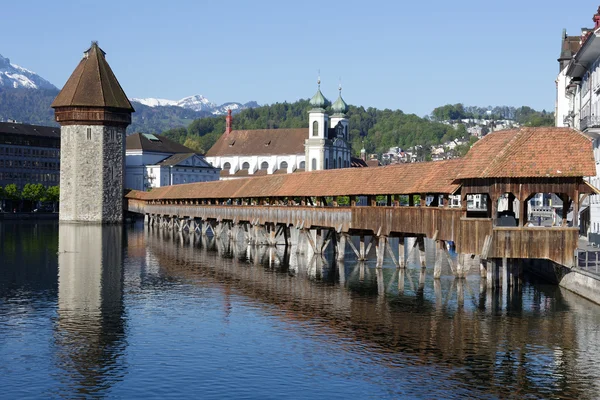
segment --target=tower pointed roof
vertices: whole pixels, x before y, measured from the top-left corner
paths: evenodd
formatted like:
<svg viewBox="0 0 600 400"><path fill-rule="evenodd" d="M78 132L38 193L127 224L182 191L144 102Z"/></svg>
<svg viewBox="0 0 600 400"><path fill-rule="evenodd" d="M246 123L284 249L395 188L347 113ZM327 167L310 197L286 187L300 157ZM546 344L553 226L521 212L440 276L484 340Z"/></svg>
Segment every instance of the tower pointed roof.
<svg viewBox="0 0 600 400"><path fill-rule="evenodd" d="M50 106L54 108L67 107L96 107L118 109L126 111L133 112L134 110L131 104L105 58L105 52L99 47L97 42L92 42L91 48L84 52L84 56L58 95Z"/></svg>
<svg viewBox="0 0 600 400"><path fill-rule="evenodd" d="M310 105L311 105L313 109L325 109L328 105L329 107L330 102L325 98L320 89L320 77L318 80L318 89L316 93L310 100Z"/></svg>
<svg viewBox="0 0 600 400"><path fill-rule="evenodd" d="M341 92L342 88L340 84L339 89L339 95L337 100L333 103L332 108L334 115L345 115L348 111L348 106L343 99L341 95Z"/></svg>

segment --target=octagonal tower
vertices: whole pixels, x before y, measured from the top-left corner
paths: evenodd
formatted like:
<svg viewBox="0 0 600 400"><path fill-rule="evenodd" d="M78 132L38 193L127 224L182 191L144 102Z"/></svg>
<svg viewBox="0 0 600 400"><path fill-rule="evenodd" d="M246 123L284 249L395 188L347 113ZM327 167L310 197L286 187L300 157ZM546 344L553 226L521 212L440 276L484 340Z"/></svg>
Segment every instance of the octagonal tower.
<svg viewBox="0 0 600 400"><path fill-rule="evenodd" d="M104 51L94 41L52 104L56 120L61 126L60 205L60 220L70 222L121 223L123 219L123 209L125 158L125 129L131 122L131 115L134 110L106 60Z"/></svg>

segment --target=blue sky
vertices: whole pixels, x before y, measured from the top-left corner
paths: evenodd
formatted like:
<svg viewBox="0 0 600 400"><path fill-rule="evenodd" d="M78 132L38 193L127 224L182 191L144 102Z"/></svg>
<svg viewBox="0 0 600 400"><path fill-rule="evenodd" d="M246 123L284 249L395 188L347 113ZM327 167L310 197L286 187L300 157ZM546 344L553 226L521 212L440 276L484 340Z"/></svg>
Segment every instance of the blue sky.
<svg viewBox="0 0 600 400"><path fill-rule="evenodd" d="M538 109L553 110L561 32L564 27L571 34L577 34L581 27L593 25L591 20L599 2L581 1L566 6L564 1L549 0L459 1L297 1L209 1L195 0L46 1L30 0L24 5L1 9L0 53L13 62L36 72L59 87L63 85L93 39L107 52L107 59L129 97L156 97L176 100L189 95L202 94L216 103L255 100L262 104L308 98L315 92L317 71L321 70L322 88L327 98L334 99L340 77L344 88L344 98L351 104L403 110L408 113L427 114L436 106L459 102L469 105L528 105Z"/></svg>

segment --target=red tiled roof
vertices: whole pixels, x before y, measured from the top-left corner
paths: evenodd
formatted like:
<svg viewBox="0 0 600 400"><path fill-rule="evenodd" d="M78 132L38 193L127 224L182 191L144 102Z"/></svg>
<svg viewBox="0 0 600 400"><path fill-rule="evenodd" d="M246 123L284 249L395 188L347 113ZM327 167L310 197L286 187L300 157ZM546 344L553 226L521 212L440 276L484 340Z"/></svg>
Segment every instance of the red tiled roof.
<svg viewBox="0 0 600 400"><path fill-rule="evenodd" d="M207 157L234 155L262 155L285 154L304 154L304 142L308 137L308 128L302 128L298 129L274 129L252 130L235 130L222 135L206 154Z"/></svg>
<svg viewBox="0 0 600 400"><path fill-rule="evenodd" d="M448 160L437 162L402 164L377 168L349 168L266 176L233 180L208 182L169 186L155 189L148 193L130 192L128 198L163 199L222 198L323 196L436 193L451 194L460 186L454 182L456 170L460 160Z"/></svg>
<svg viewBox="0 0 600 400"><path fill-rule="evenodd" d="M591 140L578 131L568 128L540 127L498 131L487 135L475 144L462 160L462 166L457 179L475 178L544 177L573 177L594 176L596 172Z"/></svg>

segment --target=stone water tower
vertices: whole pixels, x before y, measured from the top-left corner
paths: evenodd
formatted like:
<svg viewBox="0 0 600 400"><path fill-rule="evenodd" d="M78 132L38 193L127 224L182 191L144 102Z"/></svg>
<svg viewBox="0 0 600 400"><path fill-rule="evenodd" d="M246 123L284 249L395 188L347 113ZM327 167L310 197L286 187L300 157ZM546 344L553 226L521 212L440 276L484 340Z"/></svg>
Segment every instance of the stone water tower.
<svg viewBox="0 0 600 400"><path fill-rule="evenodd" d="M56 120L61 126L60 205L60 221L71 222L110 223L121 223L123 219L123 210L125 159L125 129L131 122L131 114L135 111L105 59L105 53L99 46L94 41L52 104Z"/></svg>

